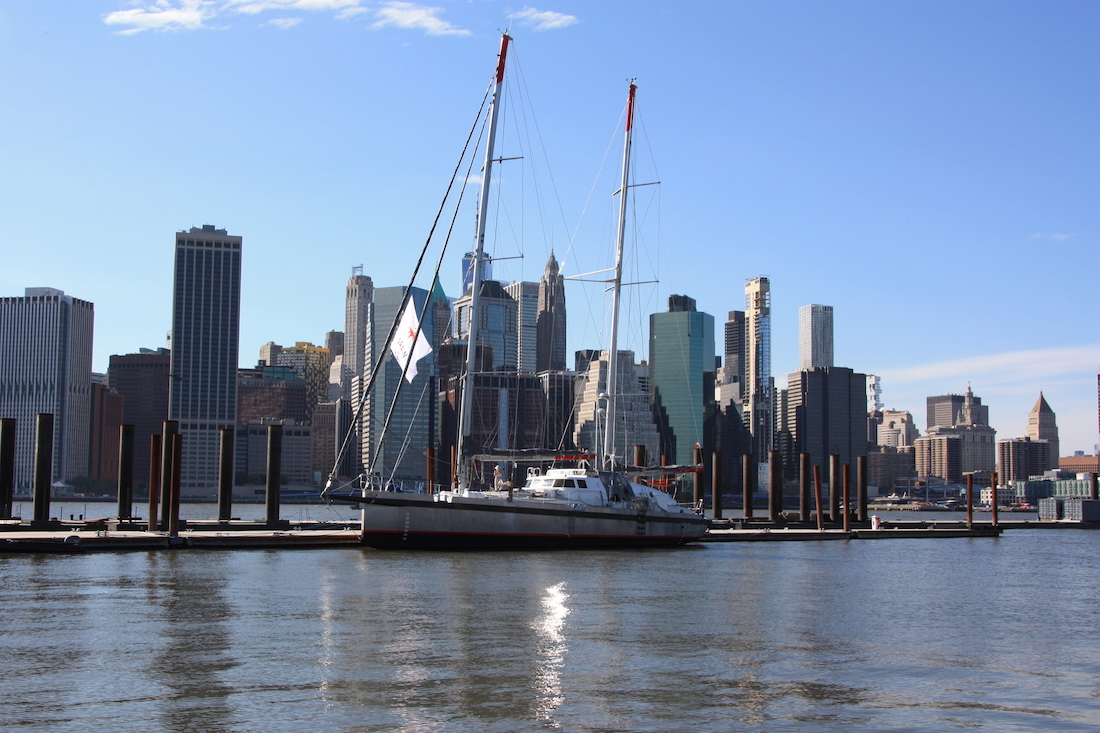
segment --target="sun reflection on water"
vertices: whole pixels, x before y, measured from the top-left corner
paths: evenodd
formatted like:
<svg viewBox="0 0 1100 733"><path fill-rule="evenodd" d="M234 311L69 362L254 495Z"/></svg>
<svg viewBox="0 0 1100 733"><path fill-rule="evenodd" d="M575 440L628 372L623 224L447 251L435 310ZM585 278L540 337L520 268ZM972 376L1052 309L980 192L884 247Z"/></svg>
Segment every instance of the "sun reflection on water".
<svg viewBox="0 0 1100 733"><path fill-rule="evenodd" d="M556 727L560 727L552 719L553 713L565 701L561 686L561 677L567 645L563 630L566 618L569 614L567 603L570 595L565 591L566 583L561 582L545 589L541 603L542 613L532 625L538 637L535 679L536 689L539 697L536 707L538 717Z"/></svg>

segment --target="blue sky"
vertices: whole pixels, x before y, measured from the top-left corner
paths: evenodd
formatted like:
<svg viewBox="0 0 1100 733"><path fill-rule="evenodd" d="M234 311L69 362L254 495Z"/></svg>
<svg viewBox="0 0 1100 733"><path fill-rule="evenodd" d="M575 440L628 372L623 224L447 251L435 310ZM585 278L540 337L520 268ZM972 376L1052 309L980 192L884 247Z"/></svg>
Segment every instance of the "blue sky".
<svg viewBox="0 0 1100 733"><path fill-rule="evenodd" d="M343 287L358 263L379 286L404 284L492 71L500 31L510 26L516 45L508 92L528 96L552 176L545 224L525 226L523 241L488 245L496 256L526 256L497 263L501 279L537 279L550 248L566 260L566 274L592 269L595 249L605 250L617 154L614 147L595 186L621 113L629 77L639 79L641 172L662 181L647 197L639 278L661 282L635 289L628 345L645 353L644 314L661 309L668 293L688 293L721 324L730 309L743 309L743 280L766 274L773 292L773 371L780 386L797 364L797 308L811 302L835 306L837 363L881 375L886 405L912 411L923 430L925 396L973 389L988 406L1000 439L1024 434L1027 413L1042 390L1058 416L1064 454L1097 443L1097 371L1100 355L1096 289L1100 225L1100 2L1081 2L665 2L369 2L365 0L56 0L45 3L0 2L0 207L0 295L20 295L27 286L55 286L96 304L95 370L104 371L110 354L163 345L170 319L173 232L209 222L245 238L240 361L252 365L263 342L319 341L343 322ZM576 284L569 292L571 349L599 347L598 293ZM457 296L458 256L471 239L473 214L462 213L442 285Z"/></svg>

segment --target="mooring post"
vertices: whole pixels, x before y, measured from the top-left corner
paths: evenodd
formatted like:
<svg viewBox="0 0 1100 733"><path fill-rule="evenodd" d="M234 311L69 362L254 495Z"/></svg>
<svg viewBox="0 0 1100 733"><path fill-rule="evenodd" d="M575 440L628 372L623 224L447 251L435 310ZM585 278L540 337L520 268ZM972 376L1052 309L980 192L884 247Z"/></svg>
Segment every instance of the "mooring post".
<svg viewBox="0 0 1100 733"><path fill-rule="evenodd" d="M817 528L819 532L824 531L824 525L822 492L820 472L820 467L814 464L813 469L813 478L815 491L816 507Z"/></svg>
<svg viewBox="0 0 1100 733"><path fill-rule="evenodd" d="M634 465L639 468L644 468L646 465L647 456L646 455L646 446L643 444L636 444L634 447Z"/></svg>
<svg viewBox="0 0 1100 733"><path fill-rule="evenodd" d="M799 518L801 522L808 522L810 517L811 487L811 458L809 453L801 453L799 457Z"/></svg>
<svg viewBox="0 0 1100 733"><path fill-rule="evenodd" d="M54 431L54 415L47 413L39 413L36 419L35 454L35 462L33 490L32 519L32 524L43 524L49 522L53 457Z"/></svg>
<svg viewBox="0 0 1100 733"><path fill-rule="evenodd" d="M268 425L268 442L266 488L266 524L271 525L278 523L280 518L280 484L282 449L282 425Z"/></svg>
<svg viewBox="0 0 1100 733"><path fill-rule="evenodd" d="M991 473L991 494L992 526L998 526L998 506L999 502L998 489L998 477L996 472Z"/></svg>
<svg viewBox="0 0 1100 733"><path fill-rule="evenodd" d="M1098 495L1098 473L1092 471L1091 476L1090 499L1094 501L1100 499Z"/></svg>
<svg viewBox="0 0 1100 733"><path fill-rule="evenodd" d="M722 502L723 496L722 473L722 454L719 450L712 453L712 519L722 519Z"/></svg>
<svg viewBox="0 0 1100 733"><path fill-rule="evenodd" d="M2 418L0 422L0 519L12 519L14 488L14 476L17 424L15 418Z"/></svg>
<svg viewBox="0 0 1100 733"><path fill-rule="evenodd" d="M851 509L850 506L850 499L851 495L850 488L850 464L843 464L843 532L850 532Z"/></svg>
<svg viewBox="0 0 1100 733"><path fill-rule="evenodd" d="M167 523L167 530L170 537L178 537L180 520L182 457L183 436L178 433L171 434L170 443L170 473L169 500L169 507Z"/></svg>
<svg viewBox="0 0 1100 733"><path fill-rule="evenodd" d="M966 519L967 529L972 528L973 522L973 473L966 473L966 510L967 514Z"/></svg>
<svg viewBox="0 0 1100 733"><path fill-rule="evenodd" d="M704 499L704 494L703 451L698 445L693 450L693 464L697 470L693 475L693 506L700 507Z"/></svg>
<svg viewBox="0 0 1100 733"><path fill-rule="evenodd" d="M132 518L133 477L134 473L134 447L135 425L121 425L119 435L119 464L117 486L118 520L128 520Z"/></svg>
<svg viewBox="0 0 1100 733"><path fill-rule="evenodd" d="M778 521L782 512L783 465L780 451L772 450L769 454L769 519L774 522Z"/></svg>
<svg viewBox="0 0 1100 733"><path fill-rule="evenodd" d="M756 472L752 454L744 453L742 459L743 508L744 519L748 520L753 518L753 501L755 490L755 476Z"/></svg>
<svg viewBox="0 0 1100 733"><path fill-rule="evenodd" d="M866 523L868 520L868 460L867 456L857 456L857 490L858 494L857 503L857 518L860 523Z"/></svg>
<svg viewBox="0 0 1100 733"><path fill-rule="evenodd" d="M841 467L840 456L832 453L829 457L829 479L828 512L829 521L835 524L839 517L839 500L842 487L841 486L842 479L840 465Z"/></svg>
<svg viewBox="0 0 1100 733"><path fill-rule="evenodd" d="M158 530L158 505L161 489L160 481L161 477L160 473L162 445L162 435L152 433L150 442L148 504L147 530L151 533Z"/></svg>
<svg viewBox="0 0 1100 733"><path fill-rule="evenodd" d="M164 531L168 530L169 515L171 507L170 493L171 489L172 453L172 436L180 433L178 421L167 420L162 423L162 443L160 474L160 495L161 511L160 528Z"/></svg>
<svg viewBox="0 0 1100 733"><path fill-rule="evenodd" d="M436 477L436 450L434 446L428 446L426 449L426 494L431 495L435 493L434 489Z"/></svg>
<svg viewBox="0 0 1100 733"><path fill-rule="evenodd" d="M218 522L227 522L231 520L232 510L232 498L235 458L234 454L235 448L235 430L232 428L220 429L218 487Z"/></svg>
<svg viewBox="0 0 1100 733"><path fill-rule="evenodd" d="M660 464L663 468L664 467L669 465L669 460L667 455L662 454L660 458Z"/></svg>

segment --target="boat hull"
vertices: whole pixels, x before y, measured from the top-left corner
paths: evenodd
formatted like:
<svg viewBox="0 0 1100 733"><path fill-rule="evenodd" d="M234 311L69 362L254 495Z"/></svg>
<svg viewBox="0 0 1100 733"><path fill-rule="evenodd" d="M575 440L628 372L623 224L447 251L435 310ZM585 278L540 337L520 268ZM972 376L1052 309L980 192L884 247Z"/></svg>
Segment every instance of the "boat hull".
<svg viewBox="0 0 1100 733"><path fill-rule="evenodd" d="M385 492L366 492L363 501L362 543L380 549L536 549L674 546L699 540L706 533L707 519L695 514L676 515L605 507L575 506L540 506L534 502L452 497L444 501L428 495Z"/></svg>

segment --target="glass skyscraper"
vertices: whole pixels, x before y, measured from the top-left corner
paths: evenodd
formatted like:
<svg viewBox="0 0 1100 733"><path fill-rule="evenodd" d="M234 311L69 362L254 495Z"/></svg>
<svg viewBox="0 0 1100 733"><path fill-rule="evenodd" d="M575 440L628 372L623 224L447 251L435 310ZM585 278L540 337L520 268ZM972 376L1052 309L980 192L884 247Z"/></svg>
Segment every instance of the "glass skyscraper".
<svg viewBox="0 0 1100 733"><path fill-rule="evenodd" d="M212 225L176 233L169 402L169 419L178 421L183 441L181 488L206 493L217 485L221 429L235 428L236 414L242 239Z"/></svg>

